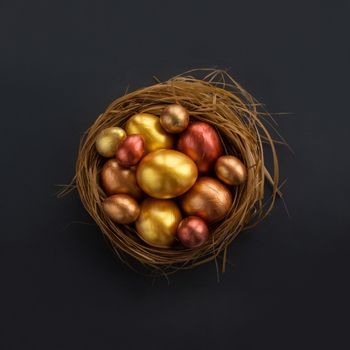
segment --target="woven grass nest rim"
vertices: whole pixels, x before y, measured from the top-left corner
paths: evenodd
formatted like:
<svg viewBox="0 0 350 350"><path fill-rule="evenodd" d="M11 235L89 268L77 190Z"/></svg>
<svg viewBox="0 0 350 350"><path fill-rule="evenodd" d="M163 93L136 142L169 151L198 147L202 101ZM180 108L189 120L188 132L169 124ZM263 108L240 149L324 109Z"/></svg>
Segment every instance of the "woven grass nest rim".
<svg viewBox="0 0 350 350"><path fill-rule="evenodd" d="M156 84L128 93L114 100L85 133L81 141L76 166L74 181L83 205L102 231L107 241L122 261L133 267L131 256L147 268L167 274L185 268L191 268L222 257L222 269L225 271L227 247L241 231L253 227L270 213L274 205L278 190L279 176L278 159L274 143L284 141L275 141L271 135L271 125L267 120L270 116L257 101L234 80L226 71L214 69L196 69L171 78L163 82L157 80ZM225 219L218 223L209 226L210 236L207 242L199 248L193 250L182 247L171 249L154 248L141 241L132 225L115 225L105 214L102 209L102 201L107 197L99 183L99 174L105 161L95 150L95 140L98 133L103 129L114 126L123 127L127 119L137 113L145 112L159 115L166 105L174 103L180 104L189 110L191 121L204 121L214 126L222 140L225 153L239 157L247 167L248 175L246 183L232 189L233 203ZM264 152L270 152L272 159L272 170L268 171L265 166ZM265 182L271 184L271 193L265 197Z"/></svg>

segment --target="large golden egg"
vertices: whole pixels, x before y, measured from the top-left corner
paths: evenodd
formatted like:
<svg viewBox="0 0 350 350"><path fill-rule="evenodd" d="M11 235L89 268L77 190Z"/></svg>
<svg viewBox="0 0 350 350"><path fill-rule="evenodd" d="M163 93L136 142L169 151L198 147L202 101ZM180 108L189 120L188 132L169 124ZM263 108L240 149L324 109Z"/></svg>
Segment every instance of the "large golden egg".
<svg viewBox="0 0 350 350"><path fill-rule="evenodd" d="M141 239L153 246L163 248L167 248L174 242L177 228L182 218L180 210L174 201L170 200L148 198L142 202L140 214L136 222L136 229Z"/></svg>
<svg viewBox="0 0 350 350"><path fill-rule="evenodd" d="M188 215L198 216L207 222L214 222L223 219L229 210L232 204L232 197L231 193L227 187L219 181L210 177L200 177L191 189L181 197L181 203L183 211Z"/></svg>
<svg viewBox="0 0 350 350"><path fill-rule="evenodd" d="M139 134L143 136L145 143L145 152L150 152L159 149L168 149L173 148L174 142L174 137L163 129L160 123L160 118L152 114L144 113L139 113L129 118L126 124L125 129L128 135Z"/></svg>
<svg viewBox="0 0 350 350"><path fill-rule="evenodd" d="M137 182L143 191L152 197L163 199L176 197L184 193L190 189L197 179L198 173L196 165L191 158L180 152L173 150L162 149L149 153L142 159L137 168L136 175Z"/></svg>
<svg viewBox="0 0 350 350"><path fill-rule="evenodd" d="M116 152L117 145L127 136L124 130L118 127L111 127L102 130L97 136L95 143L97 151L101 156L109 158L114 156Z"/></svg>

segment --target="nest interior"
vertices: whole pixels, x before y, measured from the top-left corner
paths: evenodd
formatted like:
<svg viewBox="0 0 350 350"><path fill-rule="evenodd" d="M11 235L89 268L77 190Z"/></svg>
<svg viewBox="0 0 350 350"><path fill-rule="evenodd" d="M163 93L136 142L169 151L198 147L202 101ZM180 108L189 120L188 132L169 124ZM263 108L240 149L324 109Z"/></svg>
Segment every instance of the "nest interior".
<svg viewBox="0 0 350 350"><path fill-rule="evenodd" d="M255 225L272 210L278 190L278 162L274 142L266 120L269 116L258 102L223 70L195 70L174 77L164 82L159 81L153 85L134 91L114 100L86 132L81 142L76 165L75 183L84 206L100 228L112 248L125 263L132 264L129 255L147 268L158 269L165 273L184 268L190 268L215 259L219 256L223 257L223 268L225 264L227 247L240 232ZM95 150L95 138L101 130L108 127L117 126L123 127L130 116L145 111L159 116L165 105L178 103L189 109L191 121L200 120L208 123L215 127L221 137L225 153L237 156L246 165L248 172L247 182L240 186L232 188L233 203L225 219L218 223L209 226L210 236L206 243L199 248L193 250L177 245L172 249L163 249L149 246L140 239L132 225L115 225L102 211L102 201L107 197L99 183L99 174L105 161ZM272 156L271 172L266 169L263 152L269 152ZM272 185L268 195L264 195L265 185L268 181Z"/></svg>

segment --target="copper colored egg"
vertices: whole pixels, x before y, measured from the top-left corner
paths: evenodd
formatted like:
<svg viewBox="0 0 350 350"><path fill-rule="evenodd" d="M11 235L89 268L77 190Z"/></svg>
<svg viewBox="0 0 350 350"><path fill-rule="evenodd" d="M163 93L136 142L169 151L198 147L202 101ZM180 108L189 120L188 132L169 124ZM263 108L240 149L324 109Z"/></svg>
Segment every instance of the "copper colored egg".
<svg viewBox="0 0 350 350"><path fill-rule="evenodd" d="M113 222L121 224L129 224L135 221L138 217L140 212L140 208L138 204L135 199L130 196L126 194L117 194L109 197L103 201L103 208L106 214Z"/></svg>
<svg viewBox="0 0 350 350"><path fill-rule="evenodd" d="M128 194L137 199L142 198L142 192L136 181L136 173L134 168L127 168L121 167L118 163L116 159L109 159L105 164L102 169L100 176L100 180L101 186L107 195L118 194L122 193L124 194Z"/></svg>
<svg viewBox="0 0 350 350"><path fill-rule="evenodd" d="M247 177L247 170L244 164L236 157L228 155L226 155L218 158L215 165L215 172L218 178L222 181L229 185L239 185L245 182Z"/></svg>
<svg viewBox="0 0 350 350"><path fill-rule="evenodd" d="M186 129L189 123L189 114L186 108L178 104L171 104L165 108L160 116L160 122L162 126L167 132L172 133L179 133Z"/></svg>
<svg viewBox="0 0 350 350"><path fill-rule="evenodd" d="M177 228L182 218L181 213L175 202L171 200L147 198L141 203L141 211L136 223L136 227L139 237L149 244L156 247L167 248L174 242Z"/></svg>
<svg viewBox="0 0 350 350"><path fill-rule="evenodd" d="M217 159L222 153L222 146L220 138L214 128L208 124L203 122L194 122L188 126L186 130L180 135L177 145L177 149L192 158L197 165L198 169L201 174L207 173L212 167Z"/></svg>
<svg viewBox="0 0 350 350"><path fill-rule="evenodd" d="M198 216L207 222L214 222L223 219L231 207L232 201L232 197L231 193L227 187L219 181L210 177L200 177L191 189L181 197L181 205L184 212L188 215Z"/></svg>
<svg viewBox="0 0 350 350"><path fill-rule="evenodd" d="M126 124L125 129L128 135L139 134L143 136L145 144L145 152L147 153L159 149L169 149L173 148L174 140L173 136L165 131L161 126L159 117L152 114L146 113L140 113L136 114L129 118Z"/></svg>
<svg viewBox="0 0 350 350"><path fill-rule="evenodd" d="M121 141L127 136L124 130L118 127L111 127L103 130L97 135L95 143L97 152L102 156L109 158L115 156L116 148Z"/></svg>
<svg viewBox="0 0 350 350"><path fill-rule="evenodd" d="M143 155L144 151L144 138L140 135L136 134L132 135L126 137L123 141L122 140L117 148L116 154L116 158L119 164L124 167L130 167L135 165L139 162Z"/></svg>
<svg viewBox="0 0 350 350"><path fill-rule="evenodd" d="M204 220L198 217L194 216L189 216L182 220L179 225L177 231L177 236L180 241L185 247L190 248L195 248L199 247L204 244L204 243L208 238L209 233L207 225Z"/></svg>

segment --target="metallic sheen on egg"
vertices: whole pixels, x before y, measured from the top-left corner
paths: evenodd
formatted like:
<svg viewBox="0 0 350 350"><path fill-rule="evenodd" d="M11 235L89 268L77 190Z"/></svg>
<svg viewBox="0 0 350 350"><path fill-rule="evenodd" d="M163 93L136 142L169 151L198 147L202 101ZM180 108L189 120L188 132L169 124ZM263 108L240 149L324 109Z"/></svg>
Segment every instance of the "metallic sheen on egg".
<svg viewBox="0 0 350 350"><path fill-rule="evenodd" d="M102 130L97 136L96 139L95 144L97 152L103 157L110 158L115 156L116 149L118 145L126 136L126 134L124 130L118 127L111 127Z"/></svg>
<svg viewBox="0 0 350 350"><path fill-rule="evenodd" d="M144 138L140 135L136 134L128 136L123 140L122 140L117 148L116 153L116 158L119 164L124 167L128 167L135 166L139 162L142 157L144 153Z"/></svg>
<svg viewBox="0 0 350 350"><path fill-rule="evenodd" d="M240 159L234 156L226 155L218 158L215 165L215 172L218 178L225 183L229 185L239 185L245 182L247 178L247 170L245 166Z"/></svg>
<svg viewBox="0 0 350 350"><path fill-rule="evenodd" d="M150 245L155 247L166 248L170 247L173 242L174 242L177 228L182 218L181 213L175 202L171 200L147 198L142 202L140 214L136 222L136 230L141 239Z"/></svg>
<svg viewBox="0 0 350 350"><path fill-rule="evenodd" d="M159 149L169 149L173 148L174 142L174 137L163 129L160 123L160 118L152 114L146 113L139 113L129 118L126 124L125 129L128 135L139 134L143 136L145 144L145 152L147 153Z"/></svg>
<svg viewBox="0 0 350 350"><path fill-rule="evenodd" d="M130 196L126 194L117 194L109 197L104 200L102 204L103 205L103 209L107 216L114 222L120 224L129 224L135 221L138 217L140 212L140 208L136 200Z"/></svg>
<svg viewBox="0 0 350 350"><path fill-rule="evenodd" d="M178 104L171 104L164 109L160 116L160 122L163 128L168 132L174 134L179 133L186 129L189 123L189 114L186 108Z"/></svg>
<svg viewBox="0 0 350 350"><path fill-rule="evenodd" d="M177 236L180 241L185 247L193 249L193 248L197 248L203 245L208 238L209 232L207 225L204 220L198 217L194 216L190 216L183 219L180 223L177 230Z"/></svg>
<svg viewBox="0 0 350 350"><path fill-rule="evenodd" d="M223 219L229 210L232 204L232 195L229 189L219 181L210 177L200 177L190 190L181 197L181 206L186 215L192 215L200 217L207 222L214 222Z"/></svg>
<svg viewBox="0 0 350 350"><path fill-rule="evenodd" d="M152 197L161 199L172 198L179 196L189 190L196 181L198 174L197 168L194 162L189 157L182 153L175 150L162 149L150 153L145 156L138 165L136 174L137 182L143 191Z"/></svg>
<svg viewBox="0 0 350 350"><path fill-rule="evenodd" d="M101 172L100 176L100 180L101 186L107 195L118 194L123 193L128 194L137 199L142 198L142 191L137 184L136 179L136 173L135 168L127 168L121 167L118 163L116 159L109 159L104 165Z"/></svg>
<svg viewBox="0 0 350 350"><path fill-rule="evenodd" d="M178 150L188 155L197 165L200 174L204 174L209 172L217 159L223 152L221 141L215 129L207 123L201 122L194 122L187 127L183 133L181 133L177 144Z"/></svg>

